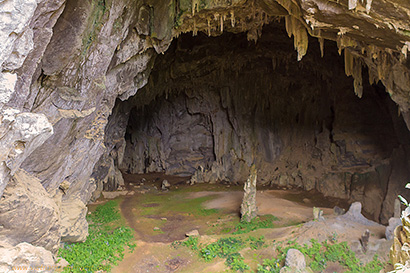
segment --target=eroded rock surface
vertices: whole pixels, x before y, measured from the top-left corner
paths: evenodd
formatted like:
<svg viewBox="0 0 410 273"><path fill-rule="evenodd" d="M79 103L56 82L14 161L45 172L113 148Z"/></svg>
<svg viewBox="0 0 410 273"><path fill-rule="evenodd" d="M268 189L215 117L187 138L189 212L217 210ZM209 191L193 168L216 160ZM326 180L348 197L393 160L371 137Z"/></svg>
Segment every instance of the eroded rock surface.
<svg viewBox="0 0 410 273"><path fill-rule="evenodd" d="M261 38L263 26L282 18L282 27L293 40L283 46L295 48L297 53L279 58L269 57L270 75L276 75L275 81L266 81L256 75L250 87L236 79L236 85L221 86L205 94L179 86L181 91L171 105L157 105L164 112L181 118L170 123L190 126L193 134L201 137L189 144L195 148L187 155L188 167L182 167L176 154L159 154L166 152L160 147L147 151L142 164L139 159L125 165L139 171L166 170L196 175L194 181L239 180L248 174L250 162L259 157L260 167L271 166L271 162L278 161L278 169L260 175L266 182L279 181L279 185L293 185L363 202L367 215L386 223L392 214L395 196L408 179L407 143L401 141L406 135L396 115L390 115L391 120L383 120L380 126L387 132L395 132L394 136L370 130L368 134L351 131L351 124L342 124L347 120L363 125L362 120L375 120L379 111L359 111L355 102L343 108L324 108L326 113L303 111L297 116L297 109L303 109L303 104L291 104L288 116L302 124L315 120L301 113L315 113L322 117L336 117L334 122L325 121L310 128L316 132L305 133L303 127L289 134L298 143L294 147L310 155L298 163L292 158L293 152L277 131L264 128L265 120L250 114L264 111L249 111L257 100L260 108L274 113L274 103L268 104L261 87L267 84L276 85L276 80L282 81L288 66L309 66L312 60L302 63L308 56L312 43L309 35L318 39L322 54L330 50L324 40L333 40L344 57L344 71L336 71L354 78L351 82L334 83L368 102L376 97L367 98L367 79L372 83L382 82L386 90L398 107L405 122L410 125L410 83L407 56L410 44L409 3L401 0L385 1L325 1L321 0L295 1L278 0L274 1L154 1L148 2L121 0L100 1L54 0L0 1L0 134L1 138L0 189L1 202L10 202L13 197L2 193L10 181L10 192L33 182L40 191L60 200L48 215L58 215L76 228L64 227L65 237L82 240L86 229L83 209L61 209L72 202L86 204L103 189L115 189L121 180L117 167L124 166L124 136L130 107L113 111L116 98L127 99L148 83L156 54L166 52L173 38L185 32L202 33L215 37L224 32L243 33L248 40L256 41ZM328 95L334 75L321 73L321 89L310 80L319 72L310 68L301 83L307 88L302 89L289 82L279 92L300 90L279 103L289 105L289 98L303 97L302 102L317 99L313 106L329 105L329 100L343 100L337 93ZM227 71L211 64L212 59L202 63L180 61L173 69L172 77L185 77L184 82L189 83L191 78ZM332 162L328 166L341 165L346 170L317 174L316 167L319 162ZM23 168L34 181L16 185L20 178L13 177L19 168ZM171 133L176 151L184 151L178 138L185 134L174 127ZM246 63L236 63L236 73L242 68L256 72L259 68ZM16 227L16 234L35 233L29 226ZM150 147L162 144L150 131ZM242 85L253 91L247 98L239 90ZM385 142L387 146L379 150L374 149L374 141ZM244 112L231 110L234 104L243 106ZM26 212L22 205L14 212L17 216ZM223 58L227 51L215 56L228 65ZM188 44L181 48L188 53L191 49ZM153 101L154 96L146 98L145 105ZM358 165L365 166L358 171L350 169ZM156 82L168 79L158 75ZM368 135L381 135L377 141ZM53 232L48 241L56 242ZM107 121L111 113L113 124ZM389 111L398 112L392 106ZM301 169L310 170L300 174ZM169 93L160 93L165 98Z"/></svg>

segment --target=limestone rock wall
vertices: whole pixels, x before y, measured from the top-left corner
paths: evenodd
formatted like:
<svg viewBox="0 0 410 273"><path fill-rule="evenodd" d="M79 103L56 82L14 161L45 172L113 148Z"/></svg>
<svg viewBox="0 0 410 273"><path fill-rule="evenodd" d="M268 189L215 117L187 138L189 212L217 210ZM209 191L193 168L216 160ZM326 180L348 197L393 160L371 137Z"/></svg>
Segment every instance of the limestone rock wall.
<svg viewBox="0 0 410 273"><path fill-rule="evenodd" d="M204 33L215 37L224 32L245 33L247 39L257 41L261 35L263 26L280 18L285 19L288 36L293 36L293 46L298 52L289 59L300 59L306 54L309 42L308 34L318 38L321 48L327 50L323 39L337 41L339 50L345 54L345 73L354 77L353 85L358 96L366 95L366 87L362 77L362 65L368 66L371 82L380 80L399 107L404 119L409 123L409 84L407 56L409 45L409 4L403 0L381 1L342 1L332 2L319 0L299 1L276 0L234 1L201 1L63 0L0 0L0 197L1 214L12 218L2 218L0 225L12 220L15 215L29 214L25 206L10 206L14 192L19 192L27 184L17 185L22 168L36 186L46 199L56 203L43 209L39 206L32 219L37 219L45 211L49 211L65 240L82 240L86 235L85 204L99 195L94 191L104 186L112 190L121 180L117 167L123 164L125 127L121 128L128 118L128 111L119 109L113 111L116 98L126 100L147 84L156 54L166 52L173 38L185 32ZM250 162L257 158L273 160L286 145L276 131L254 129L265 125L252 126L258 116L251 118L244 112L245 127L238 126L232 117L241 111L231 113L227 94L233 90L226 88L222 92L218 89L211 91L220 95L208 102L223 101L223 107L203 107L217 111L199 122L205 128L195 128L197 132L209 131L200 141L201 145L212 139L218 149L206 149L198 153L208 156L211 150L216 163L208 167L199 159L203 168L196 175L197 179L231 178L241 177ZM15 232L22 237L13 239L14 245L23 240L44 246L49 250L55 250L59 240L54 232L46 239L25 237L32 227L23 226ZM393 170L389 179L402 180L406 175L387 164L386 170ZM405 162L406 149L395 151L397 162ZM389 183L387 196L393 196L403 187L389 187L395 183ZM278 144L271 147L258 148L256 140ZM37 204L35 197L27 194L26 204ZM187 108L196 113L202 112L203 108L191 105ZM203 62L201 73L209 73L208 64ZM235 172L225 168L227 161L232 162ZM10 230L2 228L0 236L9 236ZM265 98L255 90L251 98ZM147 106L157 94L153 91L153 97L146 97ZM248 137L249 128L258 134ZM6 213L8 207L15 208L14 212ZM227 136L220 128L229 128ZM233 141L229 146L223 136ZM269 62L275 67L277 63L274 59ZM179 67L186 74L188 67ZM317 182L305 182L312 187ZM52 228L44 225L44 231ZM222 122L210 125L211 121ZM390 201L382 206L389 207ZM112 114L112 122L107 119Z"/></svg>
<svg viewBox="0 0 410 273"><path fill-rule="evenodd" d="M397 108L381 86L365 84L361 100L354 94L352 81L344 75L343 59L337 55L336 44L328 43L329 51L323 59L320 55L320 45L312 40L308 55L298 63L291 43L280 23L266 26L257 44L247 42L246 36L226 34L216 38L181 36L171 47L164 57L157 57L149 83L126 103L134 105L125 137L127 142L121 168L132 173L157 172L192 176L191 182L213 182L223 180L234 182L245 182L252 162L257 166L259 183L298 187L308 190L314 189L329 196L362 202L367 216L378 221L387 222L393 212L394 194L392 189L401 186L409 175L408 171L409 161L406 154L410 138L404 120L397 116Z"/></svg>

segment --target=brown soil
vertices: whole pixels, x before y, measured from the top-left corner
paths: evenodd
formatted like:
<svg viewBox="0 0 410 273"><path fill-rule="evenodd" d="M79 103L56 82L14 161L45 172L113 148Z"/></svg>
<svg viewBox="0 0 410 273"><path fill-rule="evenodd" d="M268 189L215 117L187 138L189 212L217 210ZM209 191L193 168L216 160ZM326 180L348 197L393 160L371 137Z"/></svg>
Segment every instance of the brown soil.
<svg viewBox="0 0 410 273"><path fill-rule="evenodd" d="M199 230L201 242L214 242L218 236L212 234L221 234L221 228L232 226L232 222L239 221L239 209L242 198L241 186L213 185L201 185L187 186L185 178L157 174L147 175L125 175L126 185L127 190L134 190L136 194L124 197L120 207L122 212L128 223L135 231L137 247L132 254L127 254L122 262L113 269L113 273L134 272L221 272L227 270L223 260L216 260L211 263L206 263L199 259L197 254L185 247L175 248L171 247L171 242L184 239L187 232L195 229ZM347 204L344 200L330 199L326 198L313 192L309 193L296 190L264 189L257 192L259 215L271 214L279 218L275 224L279 228L258 230L248 234L256 237L261 235L265 236L266 240L285 241L295 239L302 244L313 238L320 240L329 238L337 235L339 241L346 241L356 248L359 257L365 260L370 260L376 252L386 257L390 243L382 240L385 228L381 226L368 227L355 224L350 226L345 223L341 224L333 214L332 206L336 205L346 208ZM205 209L219 209L219 214L199 216L188 212L169 211L167 216L144 214L144 210L159 209L162 200L166 201L169 196L191 200L198 198L211 198L202 204ZM244 253L245 261L254 268L264 259L272 258L275 250L271 247L260 250L252 257L247 257ZM370 243L376 251L365 254L361 252L359 238L366 228L370 229L372 235ZM312 211L313 205L323 209L326 221L320 222L309 222L313 218ZM172 184L170 191L159 191L163 179L167 179ZM331 264L325 272L343 272L341 267L337 264ZM303 226L295 224L308 222ZM154 231L154 226L161 230Z"/></svg>

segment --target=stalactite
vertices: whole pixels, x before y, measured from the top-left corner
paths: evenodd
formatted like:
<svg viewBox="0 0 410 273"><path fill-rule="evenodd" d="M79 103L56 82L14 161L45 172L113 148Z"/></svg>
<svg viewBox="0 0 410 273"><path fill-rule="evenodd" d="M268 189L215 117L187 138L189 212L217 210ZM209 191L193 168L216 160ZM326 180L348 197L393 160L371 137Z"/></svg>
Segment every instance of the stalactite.
<svg viewBox="0 0 410 273"><path fill-rule="evenodd" d="M352 75L354 79L354 90L356 95L360 98L362 97L363 93L362 74L362 66L361 62L357 59L355 61L354 59L354 64L353 68Z"/></svg>
<svg viewBox="0 0 410 273"><path fill-rule="evenodd" d="M231 10L230 12L231 26L234 27L235 27L235 19L234 10Z"/></svg>
<svg viewBox="0 0 410 273"><path fill-rule="evenodd" d="M354 58L352 54L351 54L349 50L345 49L344 52L345 70L346 77L347 76L352 76L353 72Z"/></svg>
<svg viewBox="0 0 410 273"><path fill-rule="evenodd" d="M369 14L371 9L372 1L373 0L367 0L366 3L366 13Z"/></svg>
<svg viewBox="0 0 410 273"><path fill-rule="evenodd" d="M300 61L307 52L308 44L308 39L307 32L304 26L300 23L298 19L292 16L288 16L286 17L285 18L285 26L289 37L295 36L294 37L294 46L298 53L298 55L297 60Z"/></svg>
<svg viewBox="0 0 410 273"><path fill-rule="evenodd" d="M210 18L207 18L207 31L209 37L211 35L211 31Z"/></svg>
<svg viewBox="0 0 410 273"><path fill-rule="evenodd" d="M194 17L193 22L193 36L197 36L197 33L198 29L197 31L196 21Z"/></svg>
<svg viewBox="0 0 410 273"><path fill-rule="evenodd" d="M191 2L192 8L192 16L195 15L195 12L198 12L199 8L199 0L192 0L192 4Z"/></svg>
<svg viewBox="0 0 410 273"><path fill-rule="evenodd" d="M221 34L223 32L224 26L223 27L224 21L224 15L221 15L220 18L220 28Z"/></svg>
<svg viewBox="0 0 410 273"><path fill-rule="evenodd" d="M357 0L348 0L348 9L351 10L356 8L357 4Z"/></svg>
<svg viewBox="0 0 410 273"><path fill-rule="evenodd" d="M285 27L289 38L291 37L293 33L292 32L292 16L286 16L285 19Z"/></svg>
<svg viewBox="0 0 410 273"><path fill-rule="evenodd" d="M324 38L321 37L319 38L318 39L320 47L321 56L323 59L324 55Z"/></svg>

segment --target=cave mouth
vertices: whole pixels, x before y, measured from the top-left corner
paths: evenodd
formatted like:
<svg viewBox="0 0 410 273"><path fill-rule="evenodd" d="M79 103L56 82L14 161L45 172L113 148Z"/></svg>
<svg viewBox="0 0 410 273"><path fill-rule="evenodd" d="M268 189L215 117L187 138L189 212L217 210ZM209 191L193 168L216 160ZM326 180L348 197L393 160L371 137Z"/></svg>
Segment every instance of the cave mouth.
<svg viewBox="0 0 410 273"><path fill-rule="evenodd" d="M398 110L381 84L369 85L367 72L363 70L363 96L359 99L354 92L352 78L345 76L344 59L338 55L336 43L326 41L324 56L322 57L319 43L311 38L307 55L299 62L292 41L287 35L283 22L275 22L264 27L261 36L256 43L248 41L245 33L236 34L225 33L217 37L209 37L201 33L194 37L190 34L185 34L174 40L165 54L157 56L147 85L134 96L126 101L118 101L113 111L125 111L129 117L125 137L125 149L117 163L120 169L128 173L164 172L171 175L190 176L190 183L226 181L232 183L241 183L247 179L252 163L258 168L258 184L317 191L327 196L362 202L363 212L368 218L384 223L393 215L395 191L409 175L405 165L409 133L402 118L397 115Z"/></svg>

